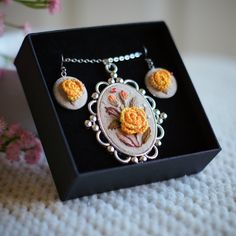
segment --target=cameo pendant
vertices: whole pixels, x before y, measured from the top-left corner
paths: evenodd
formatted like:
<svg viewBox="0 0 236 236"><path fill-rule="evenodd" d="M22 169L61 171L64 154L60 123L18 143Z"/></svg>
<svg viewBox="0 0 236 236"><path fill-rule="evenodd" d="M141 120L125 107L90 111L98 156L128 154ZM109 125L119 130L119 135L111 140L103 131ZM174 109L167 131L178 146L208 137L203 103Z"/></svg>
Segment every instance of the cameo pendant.
<svg viewBox="0 0 236 236"><path fill-rule="evenodd" d="M96 138L99 143L106 148L108 152L112 153L117 160L122 163L138 163L157 158L158 154L158 148L161 144L161 140L164 135L164 130L161 125L163 120L167 118L166 114L161 112L156 108L156 104L153 98L145 95L145 90L139 88L139 85L134 81L129 79L125 80L117 76L117 66L113 63L105 63L106 72L110 73L111 78L109 78L107 82L103 81L96 84L95 91L92 95L92 100L88 104L88 109L91 115L89 119L84 122L86 126L96 132Z"/></svg>

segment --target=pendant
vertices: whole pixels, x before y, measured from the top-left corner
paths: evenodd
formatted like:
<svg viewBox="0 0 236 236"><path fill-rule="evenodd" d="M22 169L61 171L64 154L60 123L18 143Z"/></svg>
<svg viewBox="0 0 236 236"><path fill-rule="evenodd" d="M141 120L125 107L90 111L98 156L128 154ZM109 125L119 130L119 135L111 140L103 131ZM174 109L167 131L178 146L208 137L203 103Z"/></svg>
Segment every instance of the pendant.
<svg viewBox="0 0 236 236"><path fill-rule="evenodd" d="M63 76L57 80L54 85L53 90L54 96L58 103L63 107L70 110L75 110L79 109L85 105L87 100L88 94L87 96L87 91L83 83L78 79L74 77L68 76Z"/></svg>
<svg viewBox="0 0 236 236"><path fill-rule="evenodd" d="M160 98L169 98L175 95L175 94L177 90L177 83L175 78L173 74L169 71L165 69L161 68L151 68L153 69L149 70L145 77L145 84L150 93L154 96Z"/></svg>
<svg viewBox="0 0 236 236"><path fill-rule="evenodd" d="M125 80L117 76L117 66L113 63L106 62L105 65L106 70L110 73L111 77L107 82L103 81L96 84L95 91L92 95L93 100L88 103L88 109L90 113L90 119L85 121L86 127L91 127L96 133L96 140L109 151L120 163L138 163L157 158L158 154L158 148L161 144L161 140L164 135L164 130L161 125L164 119L168 118L166 114L161 112L156 108L156 104L153 98L145 95L145 90L139 88L139 85L134 81L129 79Z"/></svg>

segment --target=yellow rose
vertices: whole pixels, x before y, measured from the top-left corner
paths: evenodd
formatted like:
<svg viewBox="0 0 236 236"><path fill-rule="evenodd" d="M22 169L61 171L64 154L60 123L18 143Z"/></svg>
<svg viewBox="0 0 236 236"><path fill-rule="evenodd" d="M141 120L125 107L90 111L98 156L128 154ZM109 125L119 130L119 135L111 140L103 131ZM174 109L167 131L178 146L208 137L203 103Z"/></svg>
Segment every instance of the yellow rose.
<svg viewBox="0 0 236 236"><path fill-rule="evenodd" d="M124 133L129 134L134 134L141 133L141 134L145 132L149 126L145 111L141 108L135 107L127 107L122 110L120 118L121 125L121 129Z"/></svg>
<svg viewBox="0 0 236 236"><path fill-rule="evenodd" d="M166 93L169 88L170 87L172 82L171 79L172 74L167 70L163 69L159 69L150 75L149 80L150 85L155 89L164 93Z"/></svg>
<svg viewBox="0 0 236 236"><path fill-rule="evenodd" d="M80 81L76 79L65 79L60 85L67 98L70 102L73 102L77 100L83 94L84 90L84 84Z"/></svg>

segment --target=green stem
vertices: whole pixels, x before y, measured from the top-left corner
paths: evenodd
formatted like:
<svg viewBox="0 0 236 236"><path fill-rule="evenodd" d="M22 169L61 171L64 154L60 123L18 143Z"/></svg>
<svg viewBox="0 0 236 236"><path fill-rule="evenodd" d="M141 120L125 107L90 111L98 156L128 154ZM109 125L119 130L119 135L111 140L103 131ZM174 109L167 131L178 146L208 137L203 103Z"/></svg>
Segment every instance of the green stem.
<svg viewBox="0 0 236 236"><path fill-rule="evenodd" d="M2 147L1 147L0 151L5 152L8 145L13 142L19 139L19 137L15 136L17 137L10 138L4 135L1 136L1 137L3 141Z"/></svg>
<svg viewBox="0 0 236 236"><path fill-rule="evenodd" d="M43 0L43 1L40 2L38 1L22 0L15 0L15 2L17 2L26 6L27 7L37 9L43 9L48 7L48 1Z"/></svg>
<svg viewBox="0 0 236 236"><path fill-rule="evenodd" d="M41 0L43 1L37 0L13 0L20 3L33 3L31 4L39 3L46 3L49 1L47 0Z"/></svg>

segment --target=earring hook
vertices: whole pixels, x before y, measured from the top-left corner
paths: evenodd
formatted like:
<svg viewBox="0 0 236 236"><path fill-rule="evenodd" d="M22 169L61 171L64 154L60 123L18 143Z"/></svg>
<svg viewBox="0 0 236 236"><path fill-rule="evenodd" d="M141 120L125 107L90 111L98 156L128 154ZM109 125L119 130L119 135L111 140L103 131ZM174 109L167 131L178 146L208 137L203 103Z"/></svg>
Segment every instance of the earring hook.
<svg viewBox="0 0 236 236"><path fill-rule="evenodd" d="M148 51L145 45L143 45L144 54L145 58L147 58L148 52Z"/></svg>
<svg viewBox="0 0 236 236"><path fill-rule="evenodd" d="M61 69L63 67L64 57L62 53L61 56Z"/></svg>
<svg viewBox="0 0 236 236"><path fill-rule="evenodd" d="M66 68L63 63L64 61L64 57L62 53L61 56L61 76L63 77L67 76Z"/></svg>
<svg viewBox="0 0 236 236"><path fill-rule="evenodd" d="M148 51L146 47L145 46L144 44L143 46L144 53L146 64L147 62L148 67L150 70L154 68L154 64L151 58L148 58Z"/></svg>

